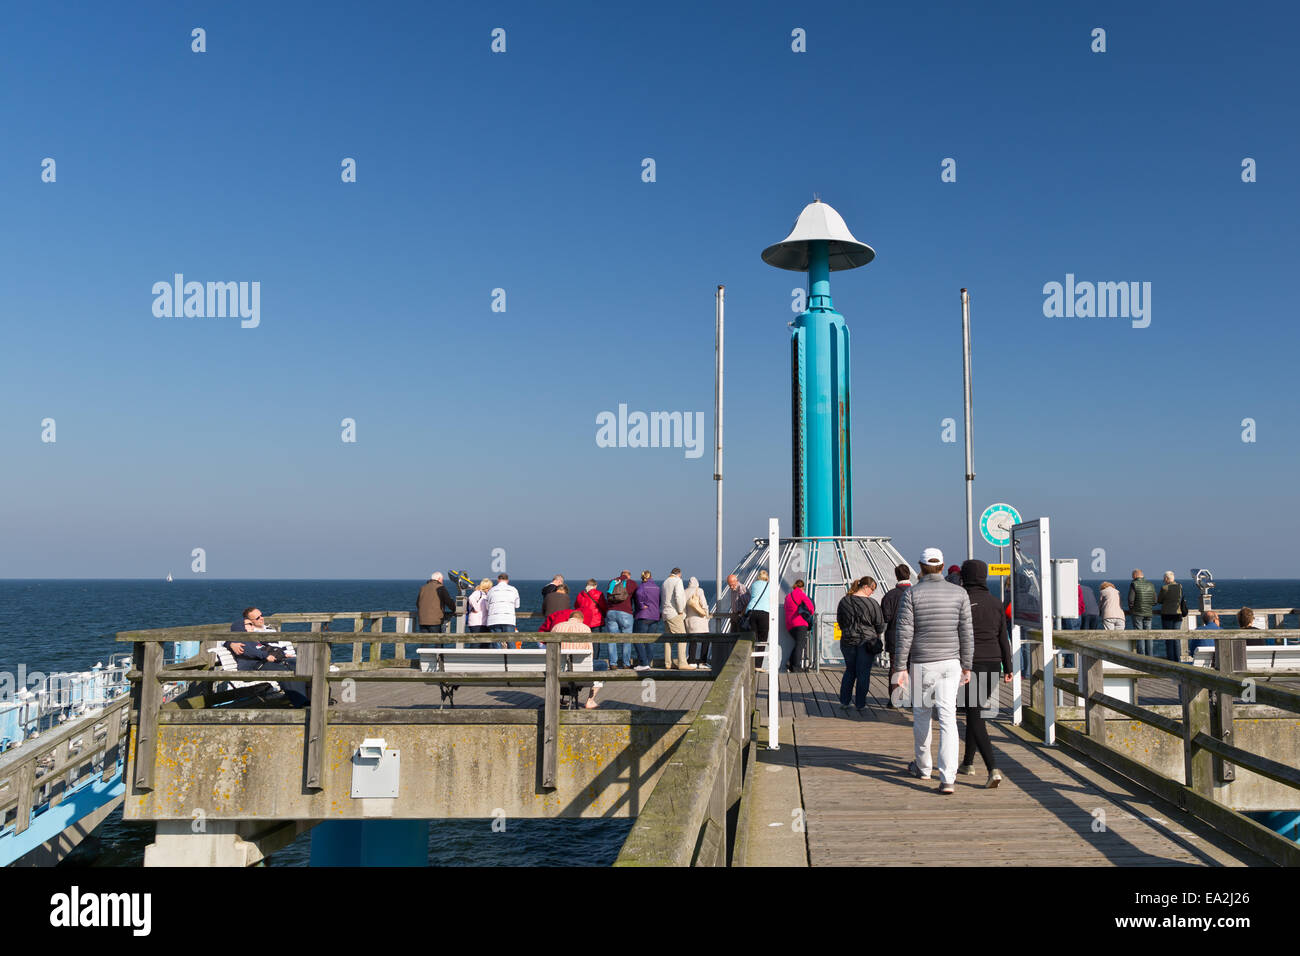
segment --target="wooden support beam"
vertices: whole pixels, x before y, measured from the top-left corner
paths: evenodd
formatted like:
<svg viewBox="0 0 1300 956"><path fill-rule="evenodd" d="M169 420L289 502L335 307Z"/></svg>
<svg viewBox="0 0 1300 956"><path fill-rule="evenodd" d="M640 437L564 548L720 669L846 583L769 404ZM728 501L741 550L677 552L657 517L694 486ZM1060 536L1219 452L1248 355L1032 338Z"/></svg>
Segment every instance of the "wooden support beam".
<svg viewBox="0 0 1300 956"><path fill-rule="evenodd" d="M560 701L560 683L559 678L560 656L560 644L550 643L546 647L543 730L542 779L542 787L546 789L554 789L556 785L558 754L558 732Z"/></svg>
<svg viewBox="0 0 1300 956"><path fill-rule="evenodd" d="M1198 735L1208 736L1211 730L1210 691L1207 687L1193 688L1183 683L1179 688L1183 713L1182 730L1185 785L1203 797L1212 798L1214 790L1212 755L1196 741Z"/></svg>
<svg viewBox="0 0 1300 956"><path fill-rule="evenodd" d="M23 833L29 827L32 811L32 800L35 782L36 760L27 760L18 770L15 786L15 793L17 798L14 831L15 835Z"/></svg>
<svg viewBox="0 0 1300 956"><path fill-rule="evenodd" d="M379 662L382 657L382 640L378 641L372 641L370 644L370 662L375 663ZM369 630L372 633L382 633L383 616L371 618Z"/></svg>
<svg viewBox="0 0 1300 956"><path fill-rule="evenodd" d="M1221 691L1214 691L1211 696L1211 736L1224 744L1232 745L1234 741L1234 701L1232 695ZM1235 765L1218 754L1212 756L1215 781L1219 783L1230 783L1236 779Z"/></svg>
<svg viewBox="0 0 1300 956"><path fill-rule="evenodd" d="M1085 733L1102 743L1106 740L1105 728L1106 710L1104 706L1092 698L1092 692L1104 693L1104 663L1101 659L1081 654L1079 667L1084 698L1085 716Z"/></svg>
<svg viewBox="0 0 1300 956"><path fill-rule="evenodd" d="M306 752L306 786L311 789L320 789L324 778L325 744L327 729L327 718L330 695L328 646L316 647L313 663L311 689L311 700L308 717L308 736Z"/></svg>
<svg viewBox="0 0 1300 956"><path fill-rule="evenodd" d="M162 663L163 651L161 643L137 644L141 675L138 685L137 710L138 721L135 742L136 752L134 758L135 775L133 780L137 789L152 790L157 748L157 734L158 716L161 700L161 685L159 681L159 673Z"/></svg>

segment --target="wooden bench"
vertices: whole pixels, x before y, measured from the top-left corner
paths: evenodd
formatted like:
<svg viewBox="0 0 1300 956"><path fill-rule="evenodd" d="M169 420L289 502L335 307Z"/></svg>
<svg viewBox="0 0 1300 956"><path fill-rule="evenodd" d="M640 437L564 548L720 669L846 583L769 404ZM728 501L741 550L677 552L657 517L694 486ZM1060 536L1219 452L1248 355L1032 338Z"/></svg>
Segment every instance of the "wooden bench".
<svg viewBox="0 0 1300 956"><path fill-rule="evenodd" d="M1300 672L1300 645L1246 645L1246 671L1263 671ZM1208 667L1212 665L1215 648L1211 645L1198 647L1193 655L1193 665Z"/></svg>
<svg viewBox="0 0 1300 956"><path fill-rule="evenodd" d="M512 674L545 674L546 648L513 648L422 647L417 649L421 671L457 674L500 674L506 677ZM590 650L561 650L561 671L593 673L594 644ZM576 707L576 698L581 688L575 680L562 685L562 697L569 698L563 703L570 708ZM440 707L454 706L454 694L459 685L444 683L440 685Z"/></svg>
<svg viewBox="0 0 1300 956"><path fill-rule="evenodd" d="M215 658L214 668L225 671L238 672L236 658L226 645L227 642L219 642L207 648L208 652ZM268 686L271 691L278 692L282 690L277 682L263 678L259 680L245 681L235 680L212 684L211 691L218 692L240 688L254 687L260 684ZM286 642L276 642L276 646L285 652L286 660L292 660L297 654L291 643ZM244 672L252 675L258 672Z"/></svg>

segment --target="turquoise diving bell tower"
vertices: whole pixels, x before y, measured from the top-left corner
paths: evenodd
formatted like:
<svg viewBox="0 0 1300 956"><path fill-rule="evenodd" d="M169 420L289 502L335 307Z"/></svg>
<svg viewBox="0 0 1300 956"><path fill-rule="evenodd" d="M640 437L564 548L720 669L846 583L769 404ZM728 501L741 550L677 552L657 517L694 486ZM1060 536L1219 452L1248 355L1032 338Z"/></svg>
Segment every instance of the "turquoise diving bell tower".
<svg viewBox="0 0 1300 956"><path fill-rule="evenodd" d="M849 331L842 315L834 309L830 292L829 272L860 268L875 259L874 249L852 236L843 218L833 208L817 199L804 208L786 239L763 250L762 257L770 266L808 274L807 308L792 322L791 351L792 389L792 533L794 537L844 537L853 535Z"/></svg>

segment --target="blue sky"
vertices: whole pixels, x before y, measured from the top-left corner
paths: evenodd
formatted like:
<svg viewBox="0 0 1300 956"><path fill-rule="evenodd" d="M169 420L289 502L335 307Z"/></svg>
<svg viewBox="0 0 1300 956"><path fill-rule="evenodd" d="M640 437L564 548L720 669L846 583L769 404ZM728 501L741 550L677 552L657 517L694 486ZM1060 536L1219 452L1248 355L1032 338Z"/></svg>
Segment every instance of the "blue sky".
<svg viewBox="0 0 1300 956"><path fill-rule="evenodd" d="M832 276L834 301L852 329L856 532L891 535L907 557L932 544L957 557L964 544L963 447L941 441L941 420L961 417L960 287L972 292L977 510L996 500L1053 520L1055 553L1084 559L1104 547L1108 573L1208 565L1220 576L1294 576L1300 554L1293 476L1299 443L1293 282L1298 225L1295 33L1300 14L1279 5L1142 4L826 5L798 13L787 4L518 5L134 4L131 13L61 3L0 8L0 274L0 345L0 577L188 576L192 548L203 547L212 577L418 577L451 564L484 574L497 547L516 576L629 566L712 575L712 454L596 446L596 415L617 409L703 412L712 436L713 287L727 284L726 564L737 562L771 513L790 522L788 326L792 290L802 279L760 261L816 191L878 255L866 268ZM151 287L180 271L188 280L260 282L260 320L155 317ZM1043 316L1043 284L1081 280L1151 282L1151 322ZM356 159L357 182L340 181L343 157ZM1093 27L1106 29L1106 53L1091 53ZM205 28L207 52L191 52L192 28ZM1256 160L1258 182L1242 183L1243 158ZM945 157L956 159L957 182L940 182ZM506 30L506 53L489 50L495 27ZM793 29L806 30L807 53L791 51ZM343 418L356 420L356 443L341 441ZM44 158L56 160L56 182L41 182ZM56 420L56 442L41 442L44 418ZM643 158L655 159L656 182L642 182ZM1242 442L1243 418L1255 419L1256 442ZM506 290L506 312L491 311L495 288Z"/></svg>

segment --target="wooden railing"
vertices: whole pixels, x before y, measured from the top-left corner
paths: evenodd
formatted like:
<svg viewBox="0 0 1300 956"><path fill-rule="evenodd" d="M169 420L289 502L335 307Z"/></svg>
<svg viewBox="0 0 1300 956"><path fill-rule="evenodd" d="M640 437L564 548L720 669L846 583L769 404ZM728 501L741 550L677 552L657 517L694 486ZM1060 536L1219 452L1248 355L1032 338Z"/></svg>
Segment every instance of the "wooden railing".
<svg viewBox="0 0 1300 956"><path fill-rule="evenodd" d="M30 825L34 811L44 804L55 806L70 792L90 778L104 772L111 776L122 752L121 748L126 733L128 697L123 695L108 702L98 714L89 715L60 729L48 731L28 742L18 751L10 751L0 773L0 828L13 824L15 835L25 832Z"/></svg>
<svg viewBox="0 0 1300 956"><path fill-rule="evenodd" d="M1257 620L1262 620L1266 625L1274 621L1281 627L1284 617L1295 614L1300 614L1300 609L1294 608L1252 608ZM1202 616L1202 612L1195 606L1189 606L1189 610L1183 624L1183 629L1193 629L1189 626ZM1241 608L1216 608L1212 610L1221 617L1227 616L1235 618ZM1160 617L1159 612L1153 612L1153 617ZM1249 629L1258 631L1261 629Z"/></svg>
<svg viewBox="0 0 1300 956"><path fill-rule="evenodd" d="M735 644L709 694L643 808L614 865L619 866L726 866L730 863L731 829L744 787L745 751L749 744L756 689L751 636L743 635Z"/></svg>
<svg viewBox="0 0 1300 956"><path fill-rule="evenodd" d="M1267 672L1211 669L1146 656L1115 647L1114 642L1161 632L1070 631L1053 633L1055 649L1079 654L1078 680L1071 680L1068 674L1054 674L1053 686L1084 701L1084 728L1081 732L1057 722L1055 729L1059 741L1121 773L1206 822L1248 848L1282 865L1300 865L1300 846L1216 800L1215 785L1232 781L1235 765L1292 788L1300 789L1300 769L1232 745L1234 699L1249 686L1253 701L1292 715L1300 715L1300 692L1264 683ZM1182 739L1183 780L1171 779L1106 744L1106 722L1108 710ZM1179 720L1104 693L1104 677L1116 673L1102 669L1105 662L1121 666L1123 675L1143 675L1173 680L1178 686L1182 712ZM1026 712L1028 722L1042 732L1044 693L1042 644L1037 644L1030 673L1032 703ZM1216 662L1233 660L1235 646L1263 632L1251 629L1211 631L1216 642ZM1300 638L1300 631L1271 631L1271 637ZM1029 639L1041 638L1041 631L1028 631Z"/></svg>
<svg viewBox="0 0 1300 956"><path fill-rule="evenodd" d="M329 621L342 618L368 621L367 635L378 635L384 618L408 616L405 612L279 614L267 619L273 624L310 623L312 631L280 631L274 638L293 641L297 654L292 673L274 670L233 672L215 669L207 649L214 644L240 639L240 632L230 632L228 624L120 632L115 640L134 645L133 667L127 676L132 681L132 720L136 726L131 778L136 789L153 790L160 710L184 707L185 701L162 702L162 685L171 682L213 683L233 680L291 680L308 684L312 701L306 708L308 728L303 756L308 789L323 789L326 731L329 720L329 686L347 681L398 685L403 683L543 687L542 787L554 787L556 778L561 683L582 685L596 682L640 681L657 677L676 681L713 680L711 671L574 672L561 670L560 643L586 640L595 643L656 643L664 640L664 633L619 634L528 633L471 635L436 633L409 636L424 643L444 643L466 636L491 640L507 637L541 643L546 647L545 672L491 673L426 672L418 670L418 661L401 658L385 661L379 656L378 641L371 642L370 661L360 661L360 644L346 632L333 633L322 629ZM200 641L201 654L169 665L162 664L164 643ZM330 669L333 645L353 644L352 667L343 662ZM682 637L701 643L728 643L746 635L690 634ZM403 711L395 710L391 723L405 723ZM245 632L245 638L271 636L265 632ZM396 646L404 655L404 641Z"/></svg>

